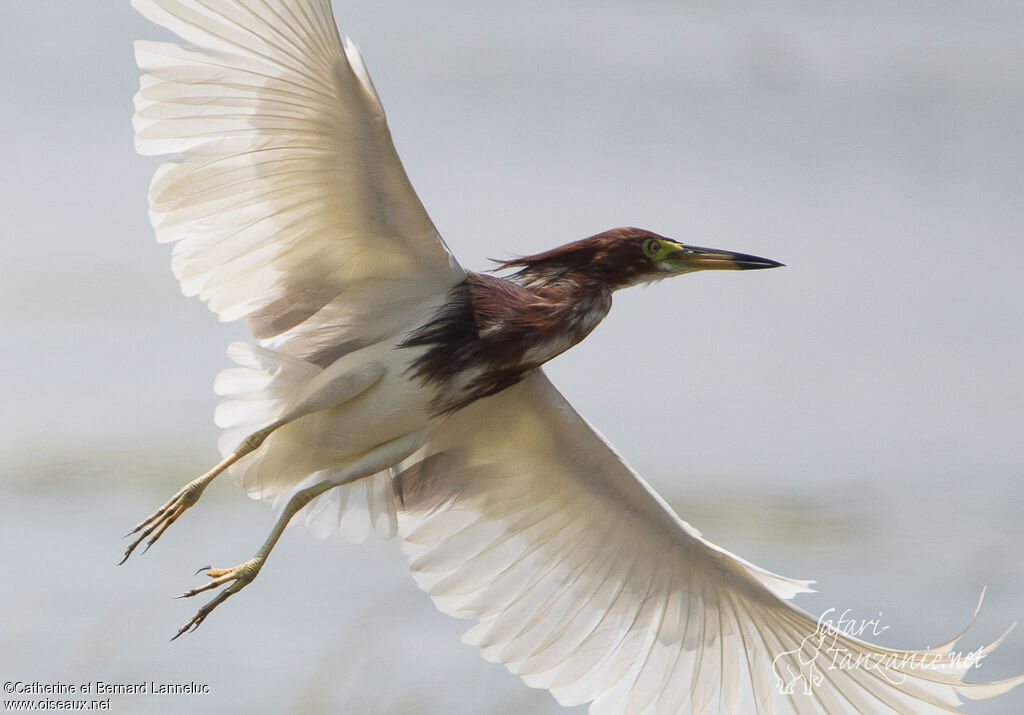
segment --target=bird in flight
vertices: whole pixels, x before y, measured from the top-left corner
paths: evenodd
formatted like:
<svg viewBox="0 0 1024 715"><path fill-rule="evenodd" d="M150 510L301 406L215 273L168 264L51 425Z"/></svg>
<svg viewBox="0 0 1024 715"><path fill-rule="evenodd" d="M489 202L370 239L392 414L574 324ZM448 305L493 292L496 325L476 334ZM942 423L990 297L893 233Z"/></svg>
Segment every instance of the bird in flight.
<svg viewBox="0 0 1024 715"><path fill-rule="evenodd" d="M615 290L701 270L760 270L782 265L760 257L694 246L638 228L620 228L500 264L507 277L467 271L454 259L412 188L392 143L381 104L356 46L338 35L329 0L132 0L139 13L179 35L185 44L137 41L136 58L143 73L135 102L136 146L141 153L175 155L158 169L149 188L150 216L159 241L174 243L172 267L185 295L198 295L224 321L242 319L256 342L231 344L227 354L237 365L215 379L223 461L187 485L136 527L124 560L142 543L151 546L226 471L252 496L273 503L276 524L253 558L233 568L206 568L210 581L183 596L223 589L174 635L196 629L216 607L254 580L288 523L301 520L318 536L340 531L351 542L398 535L416 581L445 613L476 621L463 640L566 705L591 702L592 713L955 712L962 698L984 698L1006 692L1024 678L988 683L963 682L973 663L950 644L908 652L879 647L821 623L787 601L811 583L774 574L704 540L651 489L553 387L541 365L584 339L609 312Z"/></svg>

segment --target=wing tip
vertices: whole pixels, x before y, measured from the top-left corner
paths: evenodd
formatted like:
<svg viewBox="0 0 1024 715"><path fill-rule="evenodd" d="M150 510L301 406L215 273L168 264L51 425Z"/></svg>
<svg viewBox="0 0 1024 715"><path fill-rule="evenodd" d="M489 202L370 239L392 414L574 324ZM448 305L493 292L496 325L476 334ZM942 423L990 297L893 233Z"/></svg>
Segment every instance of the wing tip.
<svg viewBox="0 0 1024 715"><path fill-rule="evenodd" d="M1004 694L1023 684L1024 684L1024 674L1017 676L987 683L963 683L956 686L957 693L966 698L973 700L981 700L996 697Z"/></svg>
<svg viewBox="0 0 1024 715"><path fill-rule="evenodd" d="M373 101L377 110L383 115L384 113L383 106L364 62L357 44L349 37L349 36L345 36L343 40L343 48L347 62L352 71L356 76L364 90Z"/></svg>

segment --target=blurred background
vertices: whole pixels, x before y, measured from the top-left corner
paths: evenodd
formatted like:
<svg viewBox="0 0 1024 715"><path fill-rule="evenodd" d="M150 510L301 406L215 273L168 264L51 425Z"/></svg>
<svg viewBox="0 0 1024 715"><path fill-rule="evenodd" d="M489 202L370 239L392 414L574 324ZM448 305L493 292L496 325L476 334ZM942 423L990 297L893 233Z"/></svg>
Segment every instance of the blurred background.
<svg viewBox="0 0 1024 715"><path fill-rule="evenodd" d="M638 225L689 242L767 256L788 264L776 271L699 275L617 295L612 314L586 342L549 365L553 381L681 513L713 541L773 571L818 581L819 592L796 601L815 615L831 607L888 627L878 641L899 648L936 645L965 627L984 585L986 604L961 649L971 651L1024 616L1024 375L1024 43L1024 3L1008 1L671 0L486 3L457 0L422 2L335 2L340 29L360 43L412 182L452 249L468 268L486 268L486 258L533 252L619 225ZM290 530L259 579L188 638L166 642L199 604L168 598L201 582L196 567L237 564L251 555L273 523L270 510L221 482L149 553L118 569L124 532L217 459L211 383L241 327L221 324L198 301L182 299L169 269L169 247L156 245L146 215L146 186L159 161L134 154L130 118L137 79L131 40L169 38L119 2L4 3L0 123L4 144L0 186L0 353L3 363L0 429L0 681L193 682L210 685L208 695L113 696L114 712L558 713L553 700L457 642L467 624L441 616L412 584L395 542L352 546ZM1017 630L972 676L985 681L1024 673L1024 632ZM970 713L1022 713L1024 691L964 707Z"/></svg>

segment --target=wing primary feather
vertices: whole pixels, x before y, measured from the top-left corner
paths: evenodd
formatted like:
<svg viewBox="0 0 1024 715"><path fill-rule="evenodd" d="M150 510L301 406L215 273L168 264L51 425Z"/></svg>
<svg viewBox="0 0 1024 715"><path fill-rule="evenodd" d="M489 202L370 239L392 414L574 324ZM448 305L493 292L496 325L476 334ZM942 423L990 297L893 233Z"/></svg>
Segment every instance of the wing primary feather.
<svg viewBox="0 0 1024 715"><path fill-rule="evenodd" d="M727 598L720 598L718 605L719 628L721 640L719 645L721 658L720 667L720 683L718 695L720 710L724 708L725 712L736 712L736 703L740 689L739 678L732 650L735 646L734 634L732 628L732 622L729 617L729 603Z"/></svg>
<svg viewBox="0 0 1024 715"><path fill-rule="evenodd" d="M560 703L567 705L576 704L600 697L615 681L609 682L609 672L619 657L619 649L639 616L640 605L631 601L631 590L627 586L638 582L619 581L618 591L594 631L573 650L566 667L562 669L550 687L552 693ZM650 586L654 578L653 570L648 574L637 572L634 568L646 568L647 564L635 562L630 565L629 574ZM537 683L541 687L545 687L541 679L530 680L524 679L529 684Z"/></svg>
<svg viewBox="0 0 1024 715"><path fill-rule="evenodd" d="M632 714L642 713L658 696L659 689L652 687L650 681L656 679L660 682L664 671L663 667L659 668L658 660L661 654L659 644L671 600L671 597L659 599L661 603L651 628L653 638L650 646L643 655L635 678L630 687L630 695L628 703L628 712Z"/></svg>
<svg viewBox="0 0 1024 715"><path fill-rule="evenodd" d="M658 688L660 694L653 715L672 715L681 711L687 694L683 684L688 682L692 666L687 667L687 660L684 656L688 652L690 617L689 617L693 596L692 589L676 588L671 595L675 600L678 639L674 648L674 654L666 668Z"/></svg>
<svg viewBox="0 0 1024 715"><path fill-rule="evenodd" d="M508 642L512 635L502 635L503 630L515 626L515 622L520 618L523 602L548 575L556 570L571 556L572 550L578 547L582 530L573 535L572 549L567 550L538 569L532 574L523 574L527 581L516 588L510 589L499 595L496 602L493 588L480 594L483 602L491 601L486 607L488 629L484 640L476 644L481 645L491 645ZM472 605L468 610L478 610Z"/></svg>
<svg viewBox="0 0 1024 715"><path fill-rule="evenodd" d="M769 659L769 653L760 634L747 634L747 628L754 628L752 620L743 603L733 593L729 593L725 596L731 606L737 628L737 632L742 645L743 656L746 663L750 681L751 692L756 713L764 712L769 715L773 712L772 705L772 683L768 681L766 673L769 669L766 664ZM758 643L765 647L763 654L764 660L758 660Z"/></svg>
<svg viewBox="0 0 1024 715"><path fill-rule="evenodd" d="M662 575L657 569L651 568L651 576L646 585L639 593L645 594L636 607L636 612L631 625L624 633L614 650L616 657L611 663L602 685L602 690L607 691L614 687L624 679L633 667L635 654L633 650L623 653L627 648L636 649L643 648L643 639L639 646L631 645L641 638L645 638L645 620L648 616L648 610L652 600L650 596L655 590L654 586Z"/></svg>
<svg viewBox="0 0 1024 715"><path fill-rule="evenodd" d="M557 558L544 558L543 550L539 548L531 549L530 555L536 555L544 561L531 571L514 563L504 570L481 590L476 598L468 603L466 612L479 612L481 616L490 619L497 616L527 591L561 566L574 552L585 537L585 532L580 530L568 534L568 540L562 554Z"/></svg>
<svg viewBox="0 0 1024 715"><path fill-rule="evenodd" d="M483 590L493 590L493 583L501 577L510 573L520 563L543 548L536 542L526 547L511 563L494 572L488 571L479 571L475 574L469 569L465 569L466 573L462 574L456 572L446 577L431 587L431 593L438 595L454 595L458 593L473 593ZM509 540L511 536L496 541L484 548L479 554L485 555ZM542 519L525 528L529 529L544 524ZM561 534L570 525L566 524L561 526L555 535ZM556 562L549 560L550 564L549 568L555 568ZM533 578L541 578L540 574L535 574ZM471 578L479 574L479 578ZM507 588L503 591L508 593Z"/></svg>
<svg viewBox="0 0 1024 715"><path fill-rule="evenodd" d="M614 644L603 648L598 641L609 638L609 634L614 638L614 620L622 618L619 601L630 594L627 589L635 570L635 560L630 565L625 577L614 580L610 578L606 580L614 590L604 611L591 631L564 656L566 664L550 685L550 689L561 688L584 679L593 680L610 657Z"/></svg>
<svg viewBox="0 0 1024 715"><path fill-rule="evenodd" d="M559 626L551 630L547 635L524 659L524 664L528 671L536 670L535 659L555 659L566 664L556 676L550 687L567 685L574 680L567 679L570 655L577 652L580 645L595 632L600 622L592 622L600 617L603 607L592 605L609 583L612 567L623 548L619 548L606 555L604 561L595 569L600 577L597 582L585 597L577 596L575 612L570 611L562 618ZM567 639L568 631L578 625L584 632L574 639ZM581 625L576 624L581 620Z"/></svg>
<svg viewBox="0 0 1024 715"><path fill-rule="evenodd" d="M564 659L560 655L548 652L571 627L575 619L588 604L604 581L589 590L577 588L577 584L593 575L588 572L588 565L598 549L592 540L580 540L573 546L574 550L584 543L587 548L581 558L573 555L571 559L583 564L569 570L565 577L551 592L546 599L537 609L537 613L526 625L517 638L517 642L510 644L502 654L508 661L517 663L517 673L529 673L534 674L550 670L553 662L560 665ZM538 585L544 581L538 579L534 582ZM563 561L571 560L568 554Z"/></svg>

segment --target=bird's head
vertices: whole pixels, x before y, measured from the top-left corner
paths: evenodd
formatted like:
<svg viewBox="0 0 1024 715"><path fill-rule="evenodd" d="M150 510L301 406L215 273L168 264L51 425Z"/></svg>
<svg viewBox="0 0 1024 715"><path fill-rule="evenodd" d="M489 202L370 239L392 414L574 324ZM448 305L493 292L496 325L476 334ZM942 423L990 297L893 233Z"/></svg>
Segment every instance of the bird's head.
<svg viewBox="0 0 1024 715"><path fill-rule="evenodd" d="M641 229L628 227L614 229L541 253L500 262L500 268L516 268L515 279L530 288L563 280L583 281L588 280L601 282L613 290L702 270L742 270L771 268L784 265L772 260L730 251L693 246Z"/></svg>

